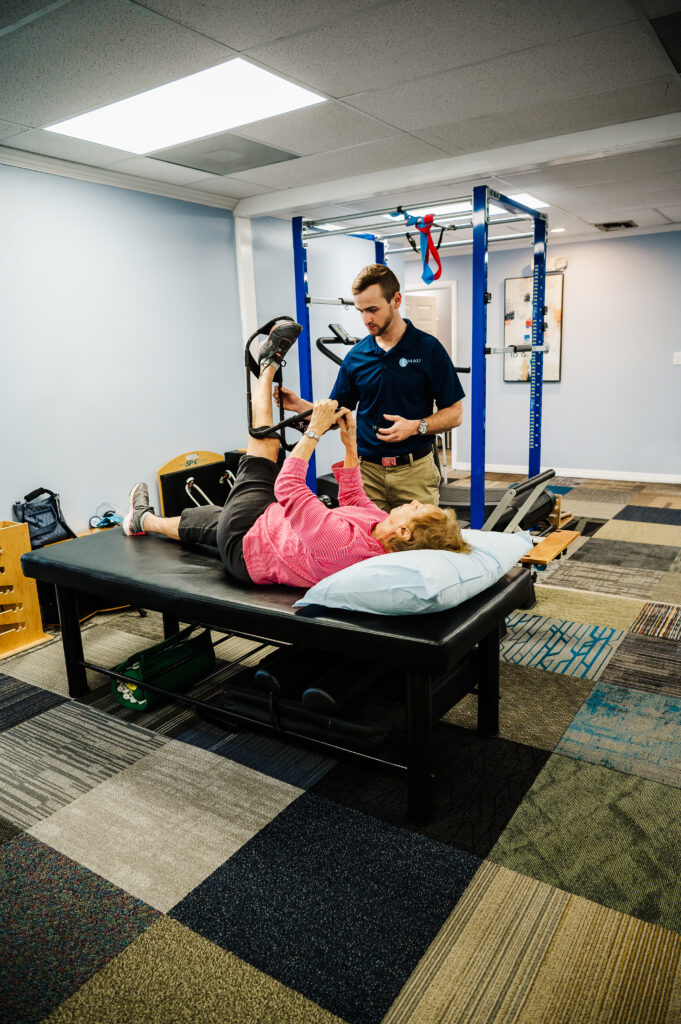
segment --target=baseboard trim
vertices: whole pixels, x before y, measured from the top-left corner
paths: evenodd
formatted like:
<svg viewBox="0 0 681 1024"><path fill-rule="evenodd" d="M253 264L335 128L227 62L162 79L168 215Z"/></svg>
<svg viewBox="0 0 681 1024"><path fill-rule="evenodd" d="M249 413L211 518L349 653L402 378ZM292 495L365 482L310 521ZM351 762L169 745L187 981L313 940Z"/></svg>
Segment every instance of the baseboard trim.
<svg viewBox="0 0 681 1024"><path fill-rule="evenodd" d="M681 474L646 473L638 471L602 470L568 467L555 467L556 476L644 483L675 484L681 484ZM486 464L486 473L512 473L527 477L527 466L516 464ZM456 466L451 468L456 471L471 470L471 462L457 462Z"/></svg>

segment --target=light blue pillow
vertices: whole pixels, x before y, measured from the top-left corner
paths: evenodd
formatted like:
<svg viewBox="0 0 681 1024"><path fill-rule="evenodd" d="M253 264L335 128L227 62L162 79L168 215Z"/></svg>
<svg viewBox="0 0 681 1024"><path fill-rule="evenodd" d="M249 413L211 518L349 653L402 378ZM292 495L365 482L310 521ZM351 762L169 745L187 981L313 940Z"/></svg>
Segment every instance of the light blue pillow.
<svg viewBox="0 0 681 1024"><path fill-rule="evenodd" d="M303 597L295 603L295 607L312 605L385 615L397 615L432 612L455 607L493 584L533 547L529 533L508 534L464 529L461 534L474 550L468 554L431 550L391 553L365 560L331 575L310 588Z"/></svg>

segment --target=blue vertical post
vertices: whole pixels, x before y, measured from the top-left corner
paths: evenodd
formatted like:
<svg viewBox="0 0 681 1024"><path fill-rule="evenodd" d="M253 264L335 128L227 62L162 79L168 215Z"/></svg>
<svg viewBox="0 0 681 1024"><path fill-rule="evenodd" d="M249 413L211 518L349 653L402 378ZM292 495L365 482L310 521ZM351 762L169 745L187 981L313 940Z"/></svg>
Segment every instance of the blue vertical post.
<svg viewBox="0 0 681 1024"><path fill-rule="evenodd" d="M296 318L303 328L297 342L300 384L300 394L303 399L312 402L313 398L309 309L307 301L308 293L307 268L307 253L302 234L303 224L302 217L294 217L292 221L296 308ZM312 492L317 493L316 476L316 461L314 453L310 458L306 480Z"/></svg>
<svg viewBox="0 0 681 1024"><path fill-rule="evenodd" d="M544 344L545 274L546 268L547 220L543 217L535 217L534 226L533 279L532 318L531 343L533 347ZM535 476L541 472L541 432L543 373L543 353L533 350L531 356L529 447L528 476Z"/></svg>
<svg viewBox="0 0 681 1024"><path fill-rule="evenodd" d="M386 262L385 257L385 243L379 240L374 237L375 251L375 260L376 264L380 264L385 265Z"/></svg>
<svg viewBox="0 0 681 1024"><path fill-rule="evenodd" d="M485 185L473 188L473 274L472 319L471 386L471 528L480 529L484 521L486 365L485 351L487 332L487 273L488 251L488 190Z"/></svg>

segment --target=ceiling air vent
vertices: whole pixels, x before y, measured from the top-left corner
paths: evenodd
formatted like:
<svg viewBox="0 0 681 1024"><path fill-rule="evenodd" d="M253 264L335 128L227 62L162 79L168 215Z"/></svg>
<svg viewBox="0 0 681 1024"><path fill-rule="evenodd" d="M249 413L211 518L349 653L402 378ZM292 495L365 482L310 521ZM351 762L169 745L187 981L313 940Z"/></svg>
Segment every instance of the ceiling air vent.
<svg viewBox="0 0 681 1024"><path fill-rule="evenodd" d="M630 220L618 221L598 223L594 225L597 229L605 232L629 229L639 227L636 223Z"/></svg>

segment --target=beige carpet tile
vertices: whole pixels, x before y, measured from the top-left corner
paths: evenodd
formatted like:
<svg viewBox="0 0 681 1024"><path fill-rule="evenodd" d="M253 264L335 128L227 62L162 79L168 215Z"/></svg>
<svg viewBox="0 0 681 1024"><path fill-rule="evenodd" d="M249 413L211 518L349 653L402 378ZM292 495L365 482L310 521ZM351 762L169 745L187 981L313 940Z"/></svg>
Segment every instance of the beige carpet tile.
<svg viewBox="0 0 681 1024"><path fill-rule="evenodd" d="M531 612L545 617L587 622L599 625L609 626L627 631L640 613L644 605L644 600L577 591L551 585L542 585L540 576L535 591L537 602Z"/></svg>
<svg viewBox="0 0 681 1024"><path fill-rule="evenodd" d="M119 721L96 710L68 701L0 733L0 814L12 822L25 828L49 816L119 772L132 765L167 742L164 738L146 730Z"/></svg>
<svg viewBox="0 0 681 1024"><path fill-rule="evenodd" d="M671 1024L679 987L681 937L658 926L654 926L503 868L485 862L385 1017L383 1024L566 1024Z"/></svg>
<svg viewBox="0 0 681 1024"><path fill-rule="evenodd" d="M654 591L665 574L657 570L639 569L569 559L561 563L546 581L551 586L607 595L614 595L633 599L666 600L655 595Z"/></svg>
<svg viewBox="0 0 681 1024"><path fill-rule="evenodd" d="M341 1019L174 920L163 916L52 1013L42 1024L182 1024L340 1024Z"/></svg>
<svg viewBox="0 0 681 1024"><path fill-rule="evenodd" d="M37 825L32 835L165 913L302 793L299 789L197 747L171 740L165 746Z"/></svg>
<svg viewBox="0 0 681 1024"><path fill-rule="evenodd" d="M570 492L563 496L562 505L562 511L569 512L576 517L582 517L590 519L601 519L606 520L615 516L621 509L625 507L624 503L600 501L593 501L581 499L574 499L571 495L575 492Z"/></svg>
<svg viewBox="0 0 681 1024"><path fill-rule="evenodd" d="M650 493L662 495L668 495L674 497L681 497L681 484L675 483L669 483L665 484L661 483L648 482L639 485L639 491L642 493Z"/></svg>
<svg viewBox="0 0 681 1024"><path fill-rule="evenodd" d="M681 568L674 571L663 573L650 595L652 601L667 603L677 605L681 605Z"/></svg>
<svg viewBox="0 0 681 1024"><path fill-rule="evenodd" d="M672 547L681 547L681 526L661 524L641 523L623 520L611 520L594 533L594 537L618 541L637 542L643 544L647 543L659 545L668 545Z"/></svg>
<svg viewBox="0 0 681 1024"><path fill-rule="evenodd" d="M651 507L675 509L681 509L681 487L679 487L678 493L674 494L652 493L642 490L637 494L636 501L638 505Z"/></svg>
<svg viewBox="0 0 681 1024"><path fill-rule="evenodd" d="M593 687L592 681L527 666L502 661L500 665L500 736L527 746L552 751ZM477 729L477 698L470 693L444 716L443 721L472 730Z"/></svg>
<svg viewBox="0 0 681 1024"><path fill-rule="evenodd" d="M681 550L676 556L674 562L672 562L667 571L674 573L681 574Z"/></svg>

